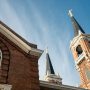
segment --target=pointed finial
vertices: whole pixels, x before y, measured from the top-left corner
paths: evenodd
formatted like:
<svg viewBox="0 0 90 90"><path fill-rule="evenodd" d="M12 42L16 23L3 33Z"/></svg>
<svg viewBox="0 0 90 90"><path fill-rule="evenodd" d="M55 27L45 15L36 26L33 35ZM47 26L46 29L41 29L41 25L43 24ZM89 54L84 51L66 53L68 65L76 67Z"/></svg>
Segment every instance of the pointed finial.
<svg viewBox="0 0 90 90"><path fill-rule="evenodd" d="M48 53L48 46L46 49L46 53Z"/></svg>
<svg viewBox="0 0 90 90"><path fill-rule="evenodd" d="M68 14L71 18L73 16L72 11L72 9L70 9L68 13Z"/></svg>

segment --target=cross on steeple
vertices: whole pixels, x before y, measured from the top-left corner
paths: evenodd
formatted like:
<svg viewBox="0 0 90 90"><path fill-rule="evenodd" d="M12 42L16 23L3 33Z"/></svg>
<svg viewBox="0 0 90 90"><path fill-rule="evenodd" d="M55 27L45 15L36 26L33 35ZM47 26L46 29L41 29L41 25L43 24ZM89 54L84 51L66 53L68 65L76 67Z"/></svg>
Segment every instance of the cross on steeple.
<svg viewBox="0 0 90 90"><path fill-rule="evenodd" d="M73 16L72 12L72 8L71 11L70 9L68 14L71 18Z"/></svg>

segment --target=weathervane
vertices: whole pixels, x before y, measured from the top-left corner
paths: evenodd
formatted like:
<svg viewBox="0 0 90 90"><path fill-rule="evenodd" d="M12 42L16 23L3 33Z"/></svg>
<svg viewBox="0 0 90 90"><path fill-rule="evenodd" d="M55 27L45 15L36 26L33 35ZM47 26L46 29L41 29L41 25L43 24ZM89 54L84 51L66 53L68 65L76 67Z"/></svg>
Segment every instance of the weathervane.
<svg viewBox="0 0 90 90"><path fill-rule="evenodd" d="M72 9L70 9L68 13L68 14L71 18L73 16L72 11Z"/></svg>

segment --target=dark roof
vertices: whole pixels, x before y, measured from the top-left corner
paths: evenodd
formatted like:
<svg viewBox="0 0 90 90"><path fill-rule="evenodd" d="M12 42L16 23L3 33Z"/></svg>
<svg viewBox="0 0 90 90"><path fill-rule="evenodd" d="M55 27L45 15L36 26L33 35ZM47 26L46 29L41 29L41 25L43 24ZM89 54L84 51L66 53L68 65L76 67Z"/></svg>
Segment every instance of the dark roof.
<svg viewBox="0 0 90 90"><path fill-rule="evenodd" d="M79 33L79 29L82 33L86 33L85 32L82 28L74 17L71 17L71 19L74 29L74 36L77 36Z"/></svg>
<svg viewBox="0 0 90 90"><path fill-rule="evenodd" d="M46 53L46 76L49 72L49 74L55 74L51 61L48 53Z"/></svg>
<svg viewBox="0 0 90 90"><path fill-rule="evenodd" d="M85 33L85 32L82 28L74 17L72 13L72 10L69 10L69 15L71 19L72 25L73 23L74 32L74 36L80 35L79 34L79 30L81 33Z"/></svg>
<svg viewBox="0 0 90 90"><path fill-rule="evenodd" d="M6 24L1 21L0 22L1 26L2 25L15 35L19 38L24 42L30 46L30 47L37 48L37 45L30 43L23 38L18 34L15 32L13 31L15 30L13 30L6 25Z"/></svg>

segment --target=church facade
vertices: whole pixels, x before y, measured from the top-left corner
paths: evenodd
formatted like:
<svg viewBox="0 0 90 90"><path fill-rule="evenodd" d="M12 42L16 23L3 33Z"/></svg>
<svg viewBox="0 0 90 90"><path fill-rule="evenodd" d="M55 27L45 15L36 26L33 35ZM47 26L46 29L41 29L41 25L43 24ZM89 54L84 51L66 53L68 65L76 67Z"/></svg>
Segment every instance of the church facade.
<svg viewBox="0 0 90 90"><path fill-rule="evenodd" d="M75 36L72 41L70 45L75 61L76 67L80 74L82 82L80 86L81 87L77 87L65 85L62 84L62 77L61 79L60 75L56 75L54 70L49 54L47 49L46 54L46 73L45 78L43 81L39 80L39 79L38 60L42 54L44 52L36 47L38 46L34 44L28 42L19 35L16 33L1 21L0 22L0 90L83 90L90 89L90 69L89 48L90 50L89 43L89 38L90 36L85 34L85 32L81 29L79 25L75 19L72 15L71 12L69 12L71 20L72 20L74 28L75 28Z"/></svg>
<svg viewBox="0 0 90 90"><path fill-rule="evenodd" d="M39 83L38 66L38 60L43 51L38 49L37 50L37 45L36 45L29 43L17 34L10 29L9 27L4 24L5 23L0 22L0 57L1 55L0 60L0 85L1 89L0 90L37 90L41 89L39 87Z"/></svg>

